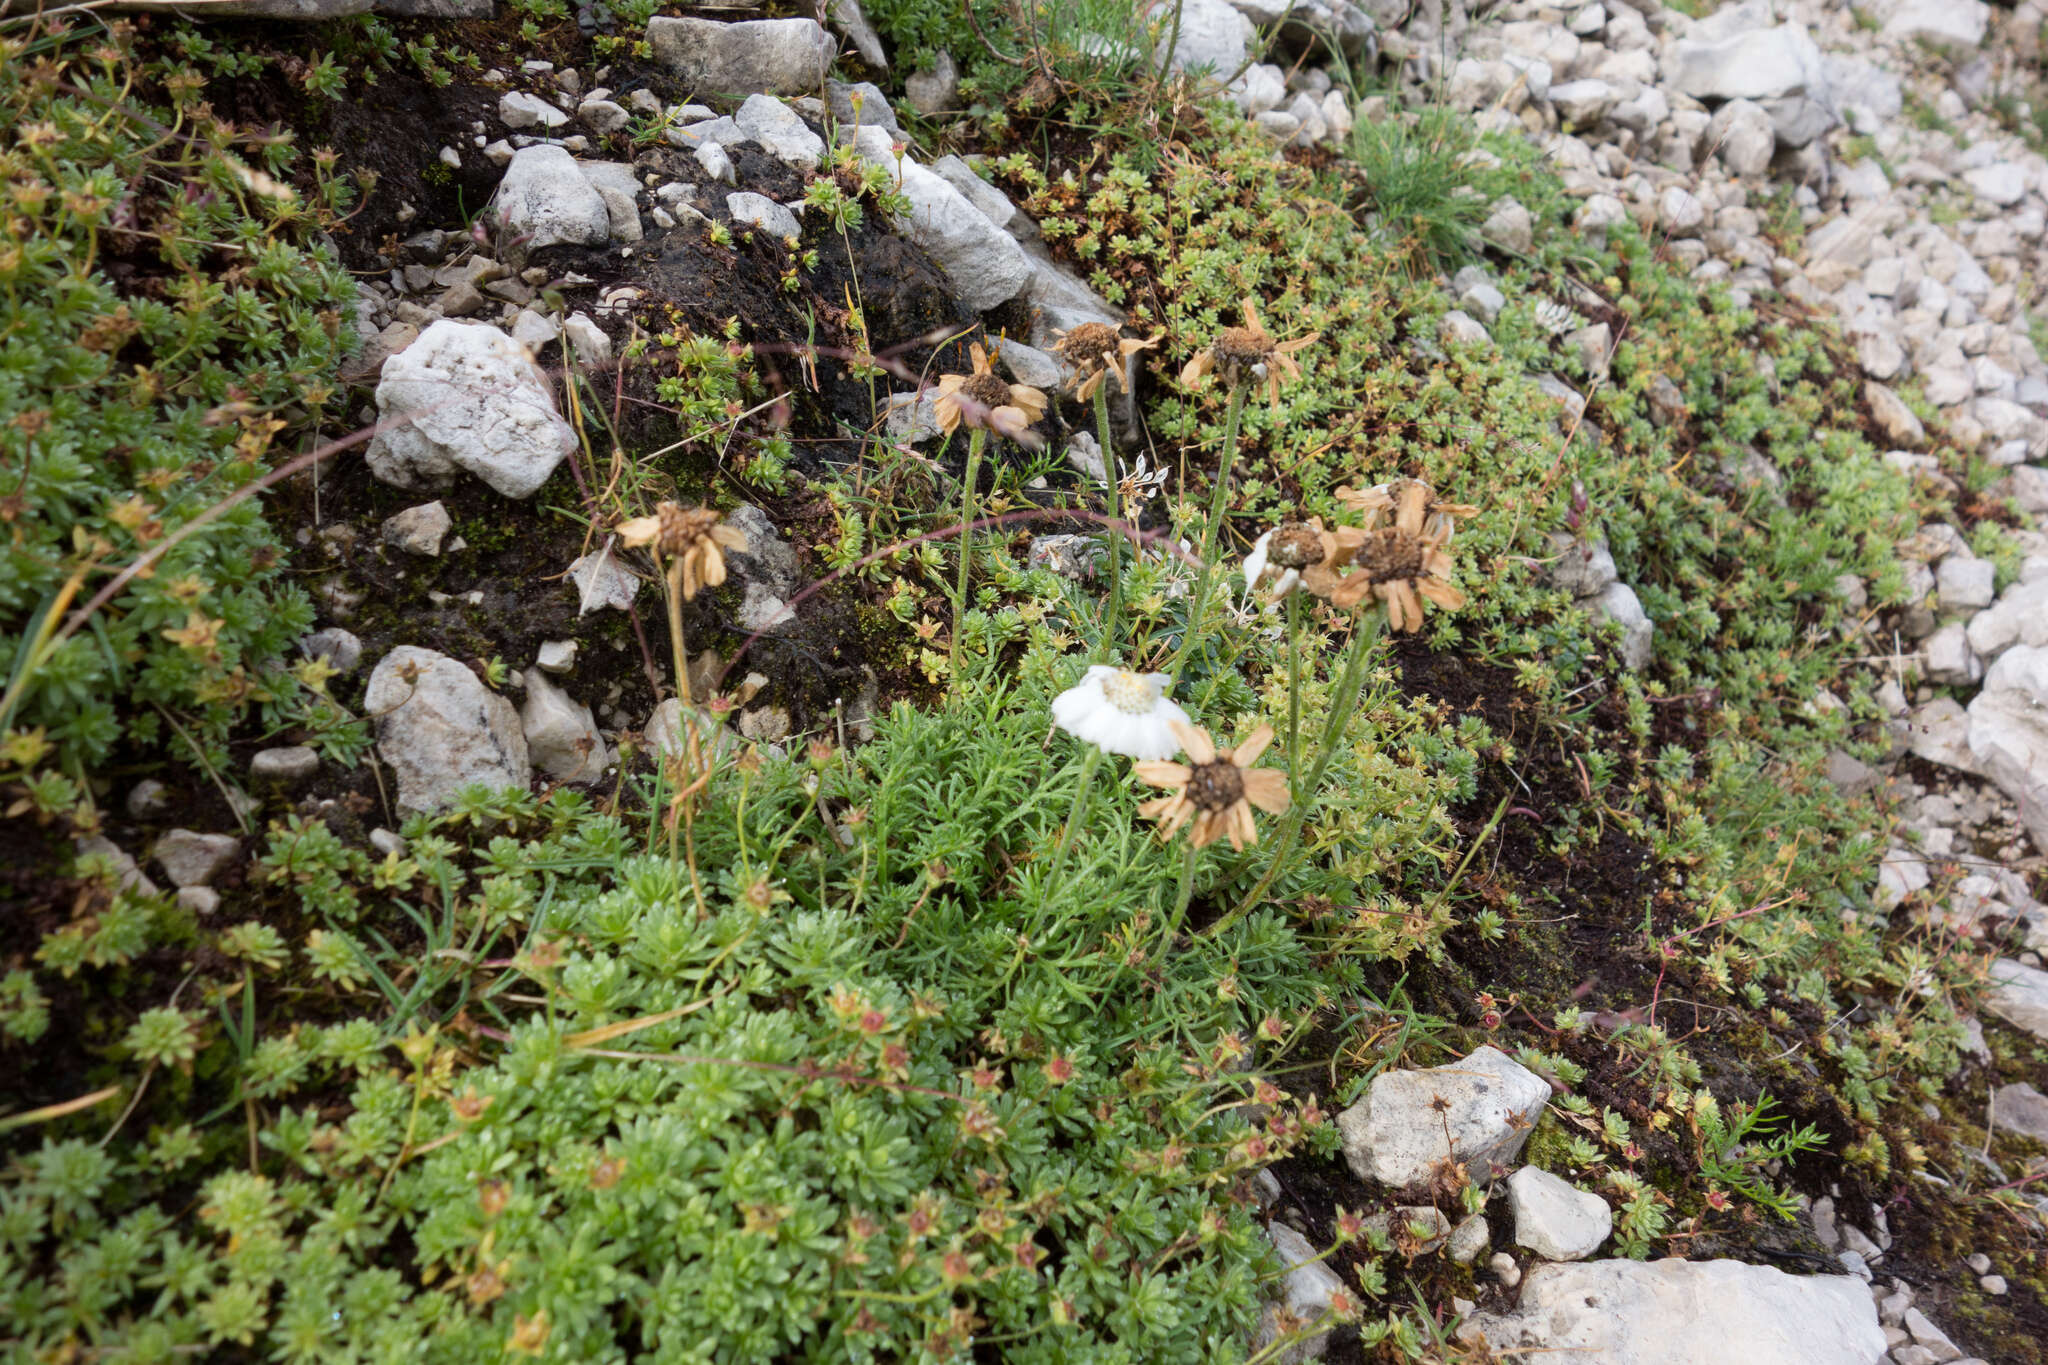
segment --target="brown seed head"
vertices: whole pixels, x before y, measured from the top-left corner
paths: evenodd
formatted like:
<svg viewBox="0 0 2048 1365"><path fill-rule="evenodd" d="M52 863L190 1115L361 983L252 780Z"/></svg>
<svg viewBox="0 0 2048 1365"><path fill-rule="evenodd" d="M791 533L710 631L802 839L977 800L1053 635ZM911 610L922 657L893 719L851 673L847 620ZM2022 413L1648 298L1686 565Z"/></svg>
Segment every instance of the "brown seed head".
<svg viewBox="0 0 2048 1365"><path fill-rule="evenodd" d="M1370 533L1353 560L1374 585L1417 578L1422 575L1426 547L1423 541L1398 527L1385 527Z"/></svg>
<svg viewBox="0 0 2048 1365"><path fill-rule="evenodd" d="M1275 350L1274 339L1262 326L1223 328L1212 345L1217 368L1227 384L1235 386L1250 378L1250 371L1256 365L1268 363Z"/></svg>
<svg viewBox="0 0 2048 1365"><path fill-rule="evenodd" d="M1244 798L1245 790L1243 771L1235 763L1226 759L1193 766L1187 788L1189 798L1202 810L1213 813L1225 810Z"/></svg>
<svg viewBox="0 0 2048 1365"><path fill-rule="evenodd" d="M659 526L654 545L663 556L676 557L698 542L708 537L711 529L721 519L718 513L703 507L685 509L672 502L664 501L658 505L656 512Z"/></svg>
<svg viewBox="0 0 2048 1365"><path fill-rule="evenodd" d="M1104 367L1118 361L1122 337L1116 328L1106 323L1092 322L1082 324L1066 332L1054 346L1055 354L1078 369L1087 370Z"/></svg>
<svg viewBox="0 0 2048 1365"><path fill-rule="evenodd" d="M1283 569L1302 569L1322 562L1326 556L1321 535L1312 527L1297 520L1283 523L1275 529L1268 544L1268 562Z"/></svg>
<svg viewBox="0 0 2048 1365"><path fill-rule="evenodd" d="M982 408L992 409L1010 404L1012 400L1011 386L995 374L977 373L967 377L958 392Z"/></svg>

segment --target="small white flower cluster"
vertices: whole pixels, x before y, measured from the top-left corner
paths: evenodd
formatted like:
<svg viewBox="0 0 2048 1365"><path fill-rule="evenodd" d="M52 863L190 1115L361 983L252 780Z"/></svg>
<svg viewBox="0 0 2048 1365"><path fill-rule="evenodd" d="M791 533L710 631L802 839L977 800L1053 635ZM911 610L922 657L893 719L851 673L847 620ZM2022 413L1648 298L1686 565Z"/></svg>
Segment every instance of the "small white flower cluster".
<svg viewBox="0 0 2048 1365"><path fill-rule="evenodd" d="M1173 722L1190 723L1183 709L1165 695L1173 682L1166 673L1143 674L1108 665L1092 665L1078 684L1057 696L1052 705L1052 718L1058 727L1105 752L1142 760L1167 760L1180 751L1181 742L1172 730Z"/></svg>

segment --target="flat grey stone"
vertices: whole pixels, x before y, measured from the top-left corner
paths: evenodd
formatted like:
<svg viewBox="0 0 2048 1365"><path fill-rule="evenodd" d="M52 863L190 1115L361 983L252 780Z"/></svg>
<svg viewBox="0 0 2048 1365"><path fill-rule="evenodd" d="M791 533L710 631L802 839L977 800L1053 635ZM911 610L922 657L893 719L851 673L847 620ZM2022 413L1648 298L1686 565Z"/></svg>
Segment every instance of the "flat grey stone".
<svg viewBox="0 0 2048 1365"><path fill-rule="evenodd" d="M1388 1071L1375 1078L1365 1097L1338 1116L1347 1163L1355 1174L1399 1189L1423 1183L1450 1161L1466 1164L1479 1179L1489 1167L1511 1164L1551 1094L1549 1084L1495 1048L1483 1046L1464 1059L1431 1069Z"/></svg>
<svg viewBox="0 0 2048 1365"><path fill-rule="evenodd" d="M1788 1275L1778 1269L1725 1260L1624 1260L1539 1264L1526 1274L1515 1313L1471 1315L1458 1331L1463 1342L1484 1338L1492 1350L1532 1359L1578 1360L1613 1365L1878 1365L1887 1345L1868 1286L1855 1276Z"/></svg>
<svg viewBox="0 0 2048 1365"><path fill-rule="evenodd" d="M1515 1220L1516 1243L1551 1261L1579 1260L1595 1251L1612 1231L1612 1209L1598 1195L1582 1191L1554 1174L1529 1165L1515 1172L1508 1182L1509 1203Z"/></svg>
<svg viewBox="0 0 2048 1365"><path fill-rule="evenodd" d="M529 755L518 712L507 699L487 688L471 669L438 651L401 645L387 653L373 671L364 697L364 710L374 717L380 755L398 777L398 806L415 812L443 808L468 786L525 790L531 779Z"/></svg>
<svg viewBox="0 0 2048 1365"><path fill-rule="evenodd" d="M253 783L259 786L272 786L290 789L302 786L316 776L320 767L320 760L316 751L306 746L285 746L261 750L251 757L250 776Z"/></svg>
<svg viewBox="0 0 2048 1365"><path fill-rule="evenodd" d="M226 834L197 832L185 829L171 829L158 839L153 850L154 859L175 888L206 886L240 857L242 849L241 839Z"/></svg>
<svg viewBox="0 0 2048 1365"><path fill-rule="evenodd" d="M836 48L829 34L812 18L767 19L725 23L696 18L658 16L649 20L646 34L656 60L699 94L808 94L820 89Z"/></svg>

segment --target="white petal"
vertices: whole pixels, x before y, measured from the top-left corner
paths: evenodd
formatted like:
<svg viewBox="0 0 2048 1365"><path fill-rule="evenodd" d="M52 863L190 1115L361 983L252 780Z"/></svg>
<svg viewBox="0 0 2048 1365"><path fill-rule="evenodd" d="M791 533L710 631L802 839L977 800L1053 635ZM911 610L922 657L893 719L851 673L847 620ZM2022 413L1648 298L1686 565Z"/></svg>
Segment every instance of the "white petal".
<svg viewBox="0 0 2048 1365"><path fill-rule="evenodd" d="M1243 568L1247 591L1257 588L1267 569L1269 544L1273 531L1269 530L1259 537L1245 557Z"/></svg>
<svg viewBox="0 0 2048 1365"><path fill-rule="evenodd" d="M1090 679L1058 695L1052 703L1051 712L1054 723L1062 729L1084 738L1081 729L1097 711L1109 708L1101 689Z"/></svg>

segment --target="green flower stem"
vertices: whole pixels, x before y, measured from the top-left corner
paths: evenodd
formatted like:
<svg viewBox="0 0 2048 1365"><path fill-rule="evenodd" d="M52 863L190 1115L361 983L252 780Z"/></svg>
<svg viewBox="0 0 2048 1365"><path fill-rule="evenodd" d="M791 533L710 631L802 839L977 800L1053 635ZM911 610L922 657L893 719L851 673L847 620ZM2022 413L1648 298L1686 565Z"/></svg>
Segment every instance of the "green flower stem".
<svg viewBox="0 0 2048 1365"><path fill-rule="evenodd" d="M954 696L959 696L961 690L960 647L966 611L972 553L972 525L975 490L986 432L978 427L970 428L968 452L963 479L959 553L960 558L952 637L949 650L949 680Z"/></svg>
<svg viewBox="0 0 2048 1365"><path fill-rule="evenodd" d="M1199 634L1215 576L1216 549L1228 493L1230 475L1239 443L1244 390L1241 386L1230 389L1223 449L1214 485L1200 553L1201 564L1180 649L1168 671L1177 676L1192 653Z"/></svg>
<svg viewBox="0 0 2048 1365"><path fill-rule="evenodd" d="M1345 670L1332 696L1314 768L1307 782L1299 786L1279 833L1268 868L1257 883L1234 908L1203 932L1208 936L1216 935L1252 910L1289 859L1350 718L1371 656L1380 634L1381 613L1369 608L1357 615Z"/></svg>
<svg viewBox="0 0 2048 1365"><path fill-rule="evenodd" d="M1287 756L1290 782L1298 776L1300 760L1300 727L1302 654L1299 609L1300 590L1287 593L1287 623L1289 642L1289 718ZM1298 803L1302 794L1296 790L1293 797Z"/></svg>
<svg viewBox="0 0 2048 1365"><path fill-rule="evenodd" d="M1092 792L1092 781L1103 752L1093 744L1087 744L1085 749L1073 799L1052 856L1049 873L1043 885L1041 912L1048 907L1053 890L1058 884L1066 853L1073 839L1073 832L1086 814Z"/></svg>
<svg viewBox="0 0 2048 1365"><path fill-rule="evenodd" d="M1170 950L1184 920L1191 900L1193 875L1200 851L1193 838L1193 832L1191 828L1186 837L1187 848L1177 887L1175 906L1165 927L1161 942L1161 958Z"/></svg>
<svg viewBox="0 0 2048 1365"><path fill-rule="evenodd" d="M1111 523L1108 540L1109 591L1107 613L1100 643L1100 657L1106 661L1115 653L1120 632L1121 602L1121 565L1123 536L1120 524L1123 516L1118 463L1111 439L1107 389L1108 381L1105 375L1094 393L1094 405L1100 446L1108 489L1108 506Z"/></svg>

